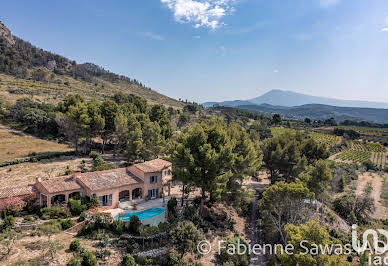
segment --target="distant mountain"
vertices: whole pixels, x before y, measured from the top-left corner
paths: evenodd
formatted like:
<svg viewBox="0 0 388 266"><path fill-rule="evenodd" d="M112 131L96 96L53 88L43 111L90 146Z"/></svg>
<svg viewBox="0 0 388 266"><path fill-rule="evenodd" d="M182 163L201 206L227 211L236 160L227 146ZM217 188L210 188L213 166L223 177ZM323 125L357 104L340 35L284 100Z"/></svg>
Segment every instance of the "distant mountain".
<svg viewBox="0 0 388 266"><path fill-rule="evenodd" d="M267 104L263 104L259 105L245 105L237 106L237 108L269 115L279 113L283 118L290 119L296 119L301 120L307 118L307 117L313 120L324 120L333 117L337 122L341 122L345 120L366 121L385 124L388 123L388 109L367 108L351 107L342 107L318 104L310 104L292 107L274 106Z"/></svg>
<svg viewBox="0 0 388 266"><path fill-rule="evenodd" d="M361 101L347 100L343 100L332 98L320 97L303 94L290 91L276 90L272 90L258 97L251 99L245 100L229 101L216 103L212 102L202 104L206 107L210 107L216 104L223 106L227 106L234 107L239 106L241 102L248 102L251 104L259 105L262 104L269 104L275 106L287 106L285 107L299 106L309 104L319 104L335 106L342 107L350 107L373 108L381 108L388 109L388 103L378 102ZM243 105L249 105L248 103Z"/></svg>

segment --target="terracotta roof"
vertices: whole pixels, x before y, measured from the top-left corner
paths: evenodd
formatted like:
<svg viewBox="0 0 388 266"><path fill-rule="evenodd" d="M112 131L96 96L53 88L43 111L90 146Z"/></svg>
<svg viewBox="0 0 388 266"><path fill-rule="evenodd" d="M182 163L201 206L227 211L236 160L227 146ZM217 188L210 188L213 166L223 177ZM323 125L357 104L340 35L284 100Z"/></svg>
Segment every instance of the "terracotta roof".
<svg viewBox="0 0 388 266"><path fill-rule="evenodd" d="M117 169L102 171L77 174L77 179L81 182L92 191L95 191L123 186L124 185L129 185L134 184L143 183L143 180L137 177L133 174L126 169L128 168L120 168Z"/></svg>
<svg viewBox="0 0 388 266"><path fill-rule="evenodd" d="M157 172L163 170L163 169L172 165L171 162L166 161L161 159L156 159L142 163L136 164L134 166L145 173Z"/></svg>
<svg viewBox="0 0 388 266"><path fill-rule="evenodd" d="M0 198L7 198L11 196L15 197L20 196L25 196L33 193L35 190L33 185L24 185L26 186L11 187L0 189Z"/></svg>
<svg viewBox="0 0 388 266"><path fill-rule="evenodd" d="M68 191L74 190L81 189L81 187L73 178L73 177L66 176L64 177L56 178L44 180L39 183L50 193L54 193Z"/></svg>

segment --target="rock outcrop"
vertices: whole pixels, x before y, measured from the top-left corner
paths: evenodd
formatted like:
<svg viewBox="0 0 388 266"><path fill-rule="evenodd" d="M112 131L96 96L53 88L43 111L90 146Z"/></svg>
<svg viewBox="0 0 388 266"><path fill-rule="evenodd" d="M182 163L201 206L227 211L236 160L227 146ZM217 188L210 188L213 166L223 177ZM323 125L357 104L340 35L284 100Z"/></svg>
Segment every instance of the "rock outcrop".
<svg viewBox="0 0 388 266"><path fill-rule="evenodd" d="M0 21L0 38L2 38L6 40L9 44L9 45L13 45L15 44L15 40L13 36L12 35L11 31Z"/></svg>

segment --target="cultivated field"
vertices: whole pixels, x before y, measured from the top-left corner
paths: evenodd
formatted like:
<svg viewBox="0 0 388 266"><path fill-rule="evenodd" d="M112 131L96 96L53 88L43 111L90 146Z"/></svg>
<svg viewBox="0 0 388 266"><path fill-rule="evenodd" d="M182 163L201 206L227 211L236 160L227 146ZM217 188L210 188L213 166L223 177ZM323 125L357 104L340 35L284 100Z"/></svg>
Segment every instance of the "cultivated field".
<svg viewBox="0 0 388 266"><path fill-rule="evenodd" d="M366 143L358 141L353 141L351 148L347 149L336 156L335 159L343 161L349 161L357 163L363 163L369 160L371 160L379 169L383 170L387 163L387 153L385 147L377 143Z"/></svg>
<svg viewBox="0 0 388 266"><path fill-rule="evenodd" d="M51 141L47 141L27 135L19 131L13 130L1 125L0 126L0 162L1 162L17 158L26 157L31 153L56 152L67 151L72 150L68 145L60 144Z"/></svg>

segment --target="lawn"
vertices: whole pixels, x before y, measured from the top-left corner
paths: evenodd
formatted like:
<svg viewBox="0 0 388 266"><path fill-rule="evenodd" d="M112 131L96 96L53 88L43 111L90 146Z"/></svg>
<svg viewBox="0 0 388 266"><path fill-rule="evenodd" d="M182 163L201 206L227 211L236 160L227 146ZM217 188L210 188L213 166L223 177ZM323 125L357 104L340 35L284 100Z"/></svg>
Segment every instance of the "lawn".
<svg viewBox="0 0 388 266"><path fill-rule="evenodd" d="M51 141L47 141L27 135L19 131L13 130L1 125L0 126L0 162L9 160L28 156L30 153L55 152L67 151L72 150L68 145L60 144Z"/></svg>

